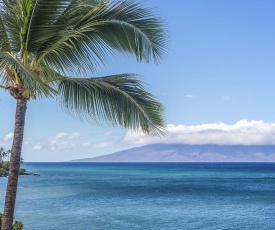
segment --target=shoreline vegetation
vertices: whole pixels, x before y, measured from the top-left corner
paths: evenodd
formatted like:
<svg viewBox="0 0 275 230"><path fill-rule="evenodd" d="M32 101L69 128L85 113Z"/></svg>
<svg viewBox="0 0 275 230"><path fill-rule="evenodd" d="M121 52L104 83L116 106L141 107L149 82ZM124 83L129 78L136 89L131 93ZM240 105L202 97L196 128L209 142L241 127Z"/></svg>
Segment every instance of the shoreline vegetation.
<svg viewBox="0 0 275 230"><path fill-rule="evenodd" d="M7 177L9 173L9 161L0 161L0 177ZM19 175L23 175L26 171L25 169L21 168L20 167L19 174Z"/></svg>
<svg viewBox="0 0 275 230"><path fill-rule="evenodd" d="M0 177L8 177L9 171L9 161L0 161ZM20 168L19 173L20 176L40 176L40 174L34 173L28 173L27 174L26 169L22 168Z"/></svg>
<svg viewBox="0 0 275 230"><path fill-rule="evenodd" d="M23 223L18 221L15 221L12 225L12 230L23 230ZM3 215L4 214L0 213L0 230L1 230L1 227Z"/></svg>
<svg viewBox="0 0 275 230"><path fill-rule="evenodd" d="M6 151L2 148L0 148L0 177L8 177L9 173L9 169L10 163L9 161L4 161L5 158L8 158L9 160L9 156L11 151L9 150ZM19 175L32 176L40 176L39 174L33 173L28 173L27 174L26 169L20 167L19 171ZM21 157L20 163L24 162L23 161L23 159Z"/></svg>

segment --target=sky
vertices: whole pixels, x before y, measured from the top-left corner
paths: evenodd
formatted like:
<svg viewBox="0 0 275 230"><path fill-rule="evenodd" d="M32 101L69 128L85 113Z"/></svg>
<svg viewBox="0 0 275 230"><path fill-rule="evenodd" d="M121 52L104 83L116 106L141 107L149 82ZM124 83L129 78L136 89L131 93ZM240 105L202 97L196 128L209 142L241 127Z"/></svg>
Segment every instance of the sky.
<svg viewBox="0 0 275 230"><path fill-rule="evenodd" d="M95 73L95 77L121 73L135 73L140 75L142 80L146 83L146 89L154 94L165 107L166 135L161 138L156 138L137 133L118 127L113 127L80 121L77 117L72 117L62 110L57 101L45 99L29 102L27 111L24 141L22 155L25 161L32 162L40 162L65 161L74 159L87 158L112 153L120 150L152 143L217 144L242 144L246 145L259 144L275 144L275 20L275 0L232 0L228 1L214 0L173 0L169 1L147 0L145 5L154 8L157 15L161 17L168 27L168 34L169 44L164 60L158 65L136 63L134 58L122 57L110 60L106 67L102 67ZM7 149L11 148L13 133L15 106L15 102L8 93L0 90L0 146Z"/></svg>

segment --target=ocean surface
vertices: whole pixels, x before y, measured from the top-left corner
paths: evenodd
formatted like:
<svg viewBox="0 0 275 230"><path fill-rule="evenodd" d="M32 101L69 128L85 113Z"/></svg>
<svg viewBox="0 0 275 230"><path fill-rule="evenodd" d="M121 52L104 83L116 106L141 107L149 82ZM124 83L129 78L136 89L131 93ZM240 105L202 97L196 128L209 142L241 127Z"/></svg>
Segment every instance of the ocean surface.
<svg viewBox="0 0 275 230"><path fill-rule="evenodd" d="M213 230L256 230L275 229L275 163L270 163L24 163L23 167L29 172L38 173L42 176L21 176L19 180L19 186L16 206L15 219L24 222L24 230L84 230L88 229L103 230L114 230L118 229L129 230L192 230L202 229ZM7 178L0 178L0 211L3 211L5 189Z"/></svg>

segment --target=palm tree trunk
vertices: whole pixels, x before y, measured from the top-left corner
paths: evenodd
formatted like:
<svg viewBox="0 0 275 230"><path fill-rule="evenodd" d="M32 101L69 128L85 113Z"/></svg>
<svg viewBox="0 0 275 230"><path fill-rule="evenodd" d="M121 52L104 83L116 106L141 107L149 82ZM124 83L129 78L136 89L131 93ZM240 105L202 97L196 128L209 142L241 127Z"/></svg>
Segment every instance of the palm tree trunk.
<svg viewBox="0 0 275 230"><path fill-rule="evenodd" d="M21 153L23 140L25 120L25 116L27 107L27 100L22 98L17 100L15 120L14 135L12 147L11 152L8 181L6 193L5 202L4 213L2 223L1 230L12 230L12 225L13 221L15 204L16 198L18 178L19 174L20 164Z"/></svg>

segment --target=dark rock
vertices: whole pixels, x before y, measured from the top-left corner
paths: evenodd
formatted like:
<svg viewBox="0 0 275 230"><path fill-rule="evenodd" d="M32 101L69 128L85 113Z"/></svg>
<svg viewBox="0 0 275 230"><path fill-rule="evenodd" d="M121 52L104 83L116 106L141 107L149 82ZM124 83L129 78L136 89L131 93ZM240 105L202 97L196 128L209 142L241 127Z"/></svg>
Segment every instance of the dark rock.
<svg viewBox="0 0 275 230"><path fill-rule="evenodd" d="M40 174L34 173L23 173L18 175L29 176L42 176Z"/></svg>

